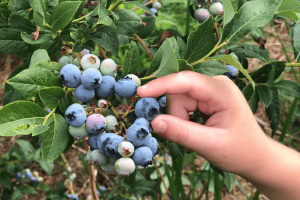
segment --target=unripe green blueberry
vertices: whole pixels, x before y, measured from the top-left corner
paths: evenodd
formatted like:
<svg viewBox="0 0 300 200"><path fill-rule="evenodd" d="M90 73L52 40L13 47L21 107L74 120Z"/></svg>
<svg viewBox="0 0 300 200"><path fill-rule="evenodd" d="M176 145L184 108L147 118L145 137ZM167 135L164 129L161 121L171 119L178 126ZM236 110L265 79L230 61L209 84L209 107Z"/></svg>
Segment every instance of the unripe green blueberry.
<svg viewBox="0 0 300 200"><path fill-rule="evenodd" d="M92 150L89 149L86 155L86 158L89 163L93 163L91 162L93 161L91 156Z"/></svg>
<svg viewBox="0 0 300 200"><path fill-rule="evenodd" d="M105 130L108 132L113 132L115 130L115 126L116 126L118 122L116 117L112 115L109 115L105 117L106 119L106 123Z"/></svg>
<svg viewBox="0 0 300 200"><path fill-rule="evenodd" d="M98 102L98 108L103 108L107 105L107 101L103 99L100 99Z"/></svg>
<svg viewBox="0 0 300 200"><path fill-rule="evenodd" d="M115 168L118 174L127 176L134 172L136 167L135 168L135 164L134 161L130 158L121 158L117 160L115 164Z"/></svg>
<svg viewBox="0 0 300 200"><path fill-rule="evenodd" d="M58 62L63 66L64 66L68 64L72 64L73 61L72 58L71 58L67 56L62 56L59 60Z"/></svg>
<svg viewBox="0 0 300 200"><path fill-rule="evenodd" d="M160 2L154 2L152 6L154 8L157 10L160 10L162 6Z"/></svg>
<svg viewBox="0 0 300 200"><path fill-rule="evenodd" d="M82 139L89 136L89 134L87 130L86 131L85 122L83 125L79 127L75 127L69 126L69 131L70 135L71 135L78 140Z"/></svg>
<svg viewBox="0 0 300 200"><path fill-rule="evenodd" d="M109 58L108 58L104 60L103 60L100 67L100 71L102 75L108 75L113 76L115 73L117 69L117 64L114 62L115 61Z"/></svg>
<svg viewBox="0 0 300 200"><path fill-rule="evenodd" d="M115 163L119 158L115 158L109 157L109 163L114 165Z"/></svg>
<svg viewBox="0 0 300 200"><path fill-rule="evenodd" d="M214 15L219 15L223 13L223 5L219 2L215 2L217 3L212 4L209 9L210 13Z"/></svg>
<svg viewBox="0 0 300 200"><path fill-rule="evenodd" d="M78 67L80 64L77 58L75 58L72 63L73 64Z"/></svg>
<svg viewBox="0 0 300 200"><path fill-rule="evenodd" d="M100 59L95 55L91 54L87 54L83 56L81 60L81 67L85 70L91 68L99 69L100 65Z"/></svg>
<svg viewBox="0 0 300 200"><path fill-rule="evenodd" d="M108 163L108 157L103 154L97 149L95 150L93 150L91 154L91 156L92 160L98 164L99 165L103 165L107 163Z"/></svg>
<svg viewBox="0 0 300 200"><path fill-rule="evenodd" d="M120 144L118 148L118 151L121 156L124 157L130 157L134 152L134 147L132 143L127 141L125 141L121 143Z"/></svg>
<svg viewBox="0 0 300 200"><path fill-rule="evenodd" d="M141 86L141 80L139 79L140 78L133 74L128 74L128 75L123 78L125 78L129 77L136 83L138 87Z"/></svg>
<svg viewBox="0 0 300 200"><path fill-rule="evenodd" d="M115 167L113 164L109 163L103 165L101 165L101 169L105 172L109 173L113 173L116 172Z"/></svg>

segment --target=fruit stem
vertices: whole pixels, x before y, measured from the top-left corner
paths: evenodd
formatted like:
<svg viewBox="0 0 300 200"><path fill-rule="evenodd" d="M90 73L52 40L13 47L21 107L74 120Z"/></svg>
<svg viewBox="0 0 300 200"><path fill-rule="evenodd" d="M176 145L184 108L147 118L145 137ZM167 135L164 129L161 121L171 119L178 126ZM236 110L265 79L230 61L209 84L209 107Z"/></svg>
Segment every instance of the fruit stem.
<svg viewBox="0 0 300 200"><path fill-rule="evenodd" d="M66 168L69 166L68 162L63 153L61 153L61 156L65 164ZM72 181L69 182L68 180L70 188L72 196L73 195L75 194L73 187Z"/></svg>
<svg viewBox="0 0 300 200"><path fill-rule="evenodd" d="M111 109L116 117L117 117L118 120L120 117L119 113L117 111L108 99L105 99Z"/></svg>
<svg viewBox="0 0 300 200"><path fill-rule="evenodd" d="M169 193L169 192L165 182L165 180L157 166L154 158L152 158L152 161L154 166L162 181L166 191L167 191L168 195Z"/></svg>
<svg viewBox="0 0 300 200"><path fill-rule="evenodd" d="M218 22L217 24L215 21L214 26L216 30L217 35L219 40L221 39L218 27Z"/></svg>
<svg viewBox="0 0 300 200"><path fill-rule="evenodd" d="M117 5L121 2L126 0L116 0L113 4L112 3L108 9L110 11L112 11L116 6L117 8Z"/></svg>
<svg viewBox="0 0 300 200"><path fill-rule="evenodd" d="M46 122L51 115L55 112L56 108L55 108L46 116L44 121L43 124L44 126L46 123Z"/></svg>
<svg viewBox="0 0 300 200"><path fill-rule="evenodd" d="M96 184L94 179L93 170L93 166L89 163L87 163L89 168L89 173L90 183L92 194L94 200L99 200L97 193ZM83 139L85 146L86 151L90 150L89 149L88 145L85 139Z"/></svg>
<svg viewBox="0 0 300 200"><path fill-rule="evenodd" d="M134 37L138 40L145 50L151 59L152 60L154 60L154 58L149 49L142 39L136 34L133 34Z"/></svg>
<svg viewBox="0 0 300 200"><path fill-rule="evenodd" d="M107 59L108 58L103 49L102 46L101 47L98 43L97 45L98 47L100 52L104 59Z"/></svg>
<svg viewBox="0 0 300 200"><path fill-rule="evenodd" d="M92 13L91 11L90 13L81 17L77 19L72 21L72 23L77 23L84 19Z"/></svg>

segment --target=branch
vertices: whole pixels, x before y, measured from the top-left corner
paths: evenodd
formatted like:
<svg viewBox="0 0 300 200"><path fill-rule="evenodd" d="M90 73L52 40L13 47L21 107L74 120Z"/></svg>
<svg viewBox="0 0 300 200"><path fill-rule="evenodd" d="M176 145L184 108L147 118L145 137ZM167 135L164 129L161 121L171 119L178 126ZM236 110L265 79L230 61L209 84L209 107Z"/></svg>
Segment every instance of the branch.
<svg viewBox="0 0 300 200"><path fill-rule="evenodd" d="M152 160L153 164L161 179L165 188L165 189L169 195L169 192L165 182L165 180L157 166L154 158L152 158Z"/></svg>
<svg viewBox="0 0 300 200"><path fill-rule="evenodd" d="M108 58L103 49L102 46L101 47L98 43L97 45L101 54L104 58L105 59L107 59Z"/></svg>
<svg viewBox="0 0 300 200"><path fill-rule="evenodd" d="M220 34L218 28L218 23L215 22L214 25L215 28L217 33L218 38L220 41Z"/></svg>
<svg viewBox="0 0 300 200"><path fill-rule="evenodd" d="M133 34L133 35L140 43L144 48L145 50L148 54L152 61L153 59L154 61L154 58L151 53L147 46L144 42L137 34Z"/></svg>

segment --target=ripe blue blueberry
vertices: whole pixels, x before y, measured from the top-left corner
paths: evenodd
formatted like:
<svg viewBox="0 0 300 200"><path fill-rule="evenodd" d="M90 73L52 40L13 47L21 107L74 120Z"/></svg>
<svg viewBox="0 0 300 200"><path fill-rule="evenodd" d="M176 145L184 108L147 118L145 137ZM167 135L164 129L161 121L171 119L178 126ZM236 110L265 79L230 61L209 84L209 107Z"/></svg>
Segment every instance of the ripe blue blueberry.
<svg viewBox="0 0 300 200"><path fill-rule="evenodd" d="M89 116L86 121L86 130L91 134L100 134L104 131L106 124L106 120L104 116L99 114L93 114Z"/></svg>
<svg viewBox="0 0 300 200"><path fill-rule="evenodd" d="M79 127L83 125L85 123L86 119L86 114L84 109L80 104L76 103L68 107L65 113L65 118L68 124L74 127Z"/></svg>
<svg viewBox="0 0 300 200"><path fill-rule="evenodd" d="M150 133L148 127L147 127L144 125L139 125L133 124L127 129L126 136L127 141L131 142L135 147L138 147L146 145L149 142L150 138Z"/></svg>
<svg viewBox="0 0 300 200"><path fill-rule="evenodd" d="M75 88L79 86L81 82L81 73L77 66L76 66L72 64L68 64L63 67L60 72L60 81L67 87L71 88Z"/></svg>
<svg viewBox="0 0 300 200"><path fill-rule="evenodd" d="M105 128L106 132L113 132L115 131L115 127L118 123L117 118L113 115L109 115L105 117L106 119L106 126Z"/></svg>
<svg viewBox="0 0 300 200"><path fill-rule="evenodd" d="M194 14L194 16L199 22L200 23L204 22L205 21L210 17L210 12L206 9L200 8L196 10Z"/></svg>
<svg viewBox="0 0 300 200"><path fill-rule="evenodd" d="M67 56L62 56L59 60L58 62L63 66L64 66L68 64L72 64L73 62L72 58L71 58Z"/></svg>
<svg viewBox="0 0 300 200"><path fill-rule="evenodd" d="M89 135L89 139L87 141L88 145L89 145L91 150L99 149L98 148L98 142L100 139L100 135L101 137L102 133L98 134L91 134Z"/></svg>
<svg viewBox="0 0 300 200"><path fill-rule="evenodd" d="M234 67L235 66L229 65L224 66L227 68L231 76L234 77L237 75L238 71L239 70Z"/></svg>
<svg viewBox="0 0 300 200"><path fill-rule="evenodd" d="M159 105L159 109L162 113L166 113L166 95L165 95L159 99L158 102Z"/></svg>
<svg viewBox="0 0 300 200"><path fill-rule="evenodd" d="M117 160L115 164L115 168L118 174L127 176L134 172L135 170L135 165L134 161L130 158L121 158Z"/></svg>
<svg viewBox="0 0 300 200"><path fill-rule="evenodd" d="M102 81L100 85L100 86L95 89L97 96L102 97L108 97L113 95L114 91L114 87L116 83L116 81L112 76L106 75L102 77Z"/></svg>
<svg viewBox="0 0 300 200"><path fill-rule="evenodd" d="M95 55L91 54L87 54L83 56L81 60L81 67L85 70L89 68L92 68L99 69L100 65L100 59Z"/></svg>
<svg viewBox="0 0 300 200"><path fill-rule="evenodd" d="M79 200L78 196L75 194L71 196L70 200Z"/></svg>
<svg viewBox="0 0 300 200"><path fill-rule="evenodd" d="M154 8L150 8L150 9L155 16L157 17L158 15L158 11ZM148 13L146 13L146 16L152 16L152 14Z"/></svg>
<svg viewBox="0 0 300 200"><path fill-rule="evenodd" d="M30 179L31 182L35 183L39 183L38 179L34 176L33 175Z"/></svg>
<svg viewBox="0 0 300 200"><path fill-rule="evenodd" d="M114 164L108 163L107 164L101 165L101 169L105 172L109 173L113 173L116 172Z"/></svg>
<svg viewBox="0 0 300 200"><path fill-rule="evenodd" d="M140 147L136 149L135 150L135 151L133 155L132 154L132 158L136 165L142 166L143 167L147 167L147 166L152 164L152 160L153 154L150 148L146 147Z"/></svg>
<svg viewBox="0 0 300 200"><path fill-rule="evenodd" d="M118 147L121 142L125 141L125 139L124 138L120 136L115 134L116 133L106 133L100 136L100 141L98 141L98 148L100 151L100 152L109 157L116 158L120 158L121 156L118 152Z"/></svg>
<svg viewBox="0 0 300 200"><path fill-rule="evenodd" d="M85 124L83 124L83 125L79 127L75 127L69 126L69 131L70 135L72 135L75 139L80 140L84 138L89 136L89 134L86 129L85 126Z"/></svg>
<svg viewBox="0 0 300 200"><path fill-rule="evenodd" d="M128 74L128 75L123 78L125 78L129 77L130 78L136 83L138 87L141 86L141 80L139 79L140 78L133 74Z"/></svg>
<svg viewBox="0 0 300 200"><path fill-rule="evenodd" d="M105 186L101 186L100 188L101 192L104 192L106 190Z"/></svg>
<svg viewBox="0 0 300 200"><path fill-rule="evenodd" d="M99 165L103 165L107 163L108 163L108 157L103 154L97 149L96 149L92 151L91 156L92 161L93 161L97 164Z"/></svg>
<svg viewBox="0 0 300 200"><path fill-rule="evenodd" d="M127 77L128 78L122 78L118 81L116 82L114 86L114 90L117 95L121 97L133 97L136 93L137 89L137 85L131 78Z"/></svg>
<svg viewBox="0 0 300 200"><path fill-rule="evenodd" d="M153 98L149 97L144 97L146 98L142 98L136 103L135 108L135 113L138 118L144 118L149 121L153 120L158 114L159 109L159 105L157 101Z"/></svg>
<svg viewBox="0 0 300 200"><path fill-rule="evenodd" d="M32 174L29 169L26 169L25 177L26 179L30 179L32 175Z"/></svg>
<svg viewBox="0 0 300 200"><path fill-rule="evenodd" d="M151 149L152 153L152 157L153 157L158 154L159 145L158 144L158 140L157 142L156 138L152 137L151 136L149 141L145 146Z"/></svg>
<svg viewBox="0 0 300 200"><path fill-rule="evenodd" d="M150 10L152 7L152 3L148 4L146 5ZM146 0L142 3L145 4L147 3L147 0Z"/></svg>
<svg viewBox="0 0 300 200"><path fill-rule="evenodd" d="M100 72L104 75L108 75L113 76L117 70L117 65L114 60L113 60L109 58L108 58L104 60L103 60L100 66Z"/></svg>
<svg viewBox="0 0 300 200"><path fill-rule="evenodd" d="M22 176L21 172L17 172L15 176L17 179L21 179L22 177Z"/></svg>
<svg viewBox="0 0 300 200"><path fill-rule="evenodd" d="M92 99L95 95L95 90L93 89L87 89L82 85L79 86L75 89L74 94L75 98L83 103L87 103L92 101Z"/></svg>
<svg viewBox="0 0 300 200"><path fill-rule="evenodd" d="M94 89L100 86L100 85L102 81L102 76L98 69L90 68L86 70L85 70L82 75L81 78L82 85L87 89Z"/></svg>
<svg viewBox="0 0 300 200"><path fill-rule="evenodd" d="M144 118L137 118L134 122L135 125L143 125L147 127L150 133L153 132L152 126L150 122Z"/></svg>
<svg viewBox="0 0 300 200"><path fill-rule="evenodd" d="M219 15L223 13L223 5L219 2L215 2L217 3L213 3L210 7L209 10L211 14L215 15Z"/></svg>

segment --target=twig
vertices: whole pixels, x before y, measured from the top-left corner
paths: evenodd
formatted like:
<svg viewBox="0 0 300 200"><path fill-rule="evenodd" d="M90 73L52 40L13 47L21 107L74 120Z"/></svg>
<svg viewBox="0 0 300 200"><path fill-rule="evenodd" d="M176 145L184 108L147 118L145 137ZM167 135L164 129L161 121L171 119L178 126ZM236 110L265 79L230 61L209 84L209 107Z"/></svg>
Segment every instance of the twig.
<svg viewBox="0 0 300 200"><path fill-rule="evenodd" d="M120 115L111 103L108 99L105 99L107 102L109 106L113 112L115 116L119 119L120 117Z"/></svg>
<svg viewBox="0 0 300 200"><path fill-rule="evenodd" d="M169 195L169 192L165 182L165 180L157 166L154 158L152 158L152 160L153 164L161 179L165 188L165 189Z"/></svg>
<svg viewBox="0 0 300 200"><path fill-rule="evenodd" d="M73 144L72 146L75 150L76 149L85 154L87 154L87 151L84 150L80 148Z"/></svg>
<svg viewBox="0 0 300 200"><path fill-rule="evenodd" d="M147 53L151 59L152 60L154 60L154 58L151 53L149 49L142 39L136 34L133 34L133 35L140 43L144 48Z"/></svg>
<svg viewBox="0 0 300 200"><path fill-rule="evenodd" d="M97 45L98 47L100 52L104 59L107 59L108 58L103 49L102 46L101 47L98 43Z"/></svg>
<svg viewBox="0 0 300 200"><path fill-rule="evenodd" d="M220 41L220 34L218 28L218 23L215 22L214 24L214 28L215 27L218 38Z"/></svg>

